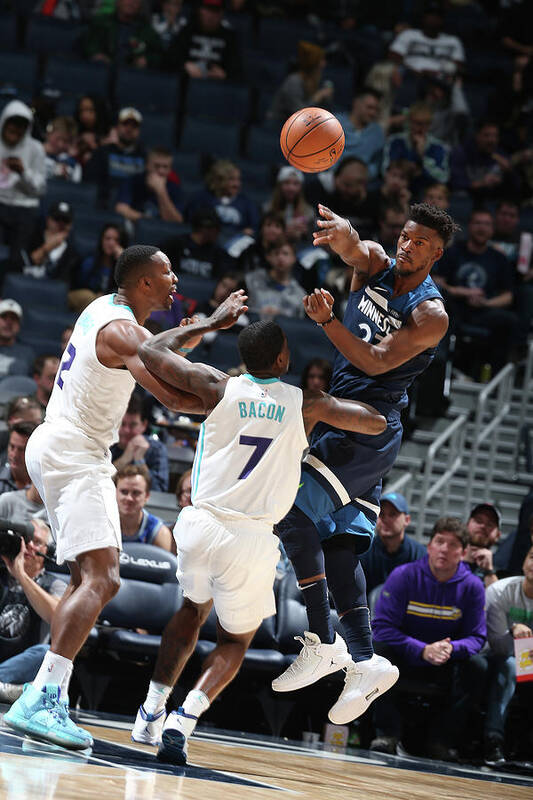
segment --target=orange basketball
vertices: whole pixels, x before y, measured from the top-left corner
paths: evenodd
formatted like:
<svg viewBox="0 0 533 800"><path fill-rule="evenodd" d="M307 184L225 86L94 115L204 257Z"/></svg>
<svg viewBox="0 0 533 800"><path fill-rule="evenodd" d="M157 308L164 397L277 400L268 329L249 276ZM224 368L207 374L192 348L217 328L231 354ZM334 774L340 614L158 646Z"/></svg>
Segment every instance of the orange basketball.
<svg viewBox="0 0 533 800"><path fill-rule="evenodd" d="M312 173L327 170L338 160L344 150L345 140L344 132L340 123L332 113L322 108L308 107L295 112L285 123L280 133L280 145L284 156L291 165L304 172Z"/></svg>

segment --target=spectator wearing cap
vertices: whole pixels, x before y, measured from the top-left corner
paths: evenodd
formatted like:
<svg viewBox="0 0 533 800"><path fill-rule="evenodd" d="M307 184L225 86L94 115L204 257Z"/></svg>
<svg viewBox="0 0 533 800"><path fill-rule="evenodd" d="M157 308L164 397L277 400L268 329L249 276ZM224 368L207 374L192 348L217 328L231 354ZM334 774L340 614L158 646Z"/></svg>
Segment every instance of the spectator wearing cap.
<svg viewBox="0 0 533 800"><path fill-rule="evenodd" d="M63 116L54 118L46 127L46 137L44 143L44 148L46 155L47 178L58 178L77 183L81 182L82 174L82 168L80 164L72 154L76 139L77 133L76 123L72 117Z"/></svg>
<svg viewBox="0 0 533 800"><path fill-rule="evenodd" d="M173 170L171 152L163 147L153 147L148 153L145 172L126 179L122 181L119 190L115 210L127 220L135 223L142 218L152 218L170 222L182 223L183 219L182 212L182 195L179 177Z"/></svg>
<svg viewBox="0 0 533 800"><path fill-rule="evenodd" d="M396 63L402 65L408 70L419 75L433 74L449 78L464 67L465 55L463 44L457 36L443 32L444 18L444 6L442 2L428 2L425 6L420 29L408 28L399 33L391 44L389 52L390 58Z"/></svg>
<svg viewBox="0 0 533 800"><path fill-rule="evenodd" d="M383 584L393 570L400 565L412 562L424 557L427 549L421 544L405 533L411 519L407 502L402 494L395 492L383 494L380 503L380 512L377 519L376 528L376 535L369 550L360 556L361 563L365 574L368 592L372 591L375 587Z"/></svg>
<svg viewBox="0 0 533 800"><path fill-rule="evenodd" d="M121 533L123 542L141 542L154 545L175 553L175 543L170 529L164 524L163 520L147 511L144 506L148 503L150 497L151 483L150 474L146 466L130 464L117 471L113 478L116 488L116 494L120 520Z"/></svg>
<svg viewBox="0 0 533 800"><path fill-rule="evenodd" d="M241 52L240 44L232 27L223 17L224 7L223 0L201 0L190 22L184 25L171 43L167 51L165 62L169 71L181 72L183 69L192 79L238 80L242 75Z"/></svg>
<svg viewBox="0 0 533 800"><path fill-rule="evenodd" d="M502 579L491 585L486 592L487 637L490 650L485 653L489 678L489 683L484 731L484 752L486 764L494 765L501 763L505 760L504 745L505 724L508 707L517 687L514 643L516 639L533 636L533 546L530 546L522 563L520 575Z"/></svg>
<svg viewBox="0 0 533 800"><path fill-rule="evenodd" d="M472 573L479 577L487 587L498 580L493 561L493 549L501 535L501 516L497 507L490 503L482 503L477 505L472 509L467 523L468 539L468 544L465 551L464 562L471 569Z"/></svg>
<svg viewBox="0 0 533 800"><path fill-rule="evenodd" d="M64 281L70 287L75 278L79 266L81 262L81 256L72 240L73 214L71 205L63 200L49 207L43 226L36 229L27 250L21 250L19 258L18 269L25 274L38 279L46 278Z"/></svg>
<svg viewBox="0 0 533 800"><path fill-rule="evenodd" d="M116 0L115 10L111 13L94 15L90 21L82 43L82 48L86 58L95 61L133 66L139 68L156 68L160 65L161 53L161 45L159 37L150 24L150 20L145 12L142 0Z"/></svg>
<svg viewBox="0 0 533 800"><path fill-rule="evenodd" d="M29 375L35 355L32 348L16 341L20 332L23 315L22 309L19 303L12 299L0 300L0 379L8 375Z"/></svg>
<svg viewBox="0 0 533 800"><path fill-rule="evenodd" d="M384 172L391 161L405 161L412 165L410 188L415 193L423 190L425 186L435 182L447 183L449 176L449 146L430 134L433 113L430 107L423 103L417 102L410 107L408 114L407 131L393 134L387 138L384 150L382 168Z"/></svg>
<svg viewBox="0 0 533 800"><path fill-rule="evenodd" d="M284 123L288 117L300 109L310 106L328 107L333 98L334 89L330 83L322 81L323 70L326 64L324 48L309 42L301 41L298 44L298 69L287 77L275 94L267 117L277 123Z"/></svg>
<svg viewBox="0 0 533 800"><path fill-rule="evenodd" d="M98 184L99 201L105 205L108 201L112 188L118 186L121 181L144 173L146 161L146 150L140 139L142 116L138 110L132 107L125 107L119 111L117 123L113 137L113 141L98 147L86 165L84 171L84 180Z"/></svg>
<svg viewBox="0 0 533 800"><path fill-rule="evenodd" d="M381 101L381 94L369 86L360 90L353 98L351 111L337 114L345 133L345 144L343 157L355 157L367 164L370 179L374 180L379 177L379 173L382 153L385 142L385 135L383 127L378 121L381 111L380 105Z"/></svg>
<svg viewBox="0 0 533 800"><path fill-rule="evenodd" d="M214 209L207 207L196 210L191 217L191 233L183 234L168 240L164 243L162 248L169 258L174 271L208 279L217 279L225 272L235 267L235 262L217 242L221 227L220 221Z"/></svg>
<svg viewBox="0 0 533 800"><path fill-rule="evenodd" d="M0 494L5 492L29 488L31 481L27 471L25 460L25 450L29 438L37 426L31 422L17 422L10 426L7 450L7 461L0 469Z"/></svg>
<svg viewBox="0 0 533 800"><path fill-rule="evenodd" d="M434 714L427 736L427 755L442 760L458 760L457 747L465 730L470 704L478 701L484 689L485 664L479 653L486 639L485 592L481 583L462 562L468 534L463 523L458 519L446 517L435 522L425 557L396 568L387 578L377 604L372 626L375 653L386 657L400 668L400 686L403 677L437 685L446 696L446 707L440 714ZM370 749L394 753L403 733L403 721L396 693L393 689L373 703L376 737Z"/></svg>
<svg viewBox="0 0 533 800"><path fill-rule="evenodd" d="M304 176L302 172L288 165L281 168L278 173L275 186L270 201L263 210L283 215L285 223L285 236L295 244L304 240L310 240L315 218L315 214L311 206L307 203L303 189L304 183Z"/></svg>
<svg viewBox="0 0 533 800"><path fill-rule="evenodd" d="M213 163L206 176L206 190L198 193L192 197L186 209L186 217L189 222L195 211L209 207L214 208L220 220L224 233L229 235L243 233L253 236L258 227L259 215L255 203L242 191L241 172L238 166L226 159L220 159Z"/></svg>
<svg viewBox="0 0 533 800"><path fill-rule="evenodd" d="M33 367L33 378L37 386L35 397L43 409L45 410L52 392L56 376L60 361L56 355L50 354L41 354L35 359Z"/></svg>
<svg viewBox="0 0 533 800"><path fill-rule="evenodd" d="M46 187L46 159L43 145L31 136L33 113L27 105L18 100L13 100L6 105L0 116L0 240L10 247L11 255L16 257L21 248L26 246L31 236L38 212L40 197L44 194Z"/></svg>

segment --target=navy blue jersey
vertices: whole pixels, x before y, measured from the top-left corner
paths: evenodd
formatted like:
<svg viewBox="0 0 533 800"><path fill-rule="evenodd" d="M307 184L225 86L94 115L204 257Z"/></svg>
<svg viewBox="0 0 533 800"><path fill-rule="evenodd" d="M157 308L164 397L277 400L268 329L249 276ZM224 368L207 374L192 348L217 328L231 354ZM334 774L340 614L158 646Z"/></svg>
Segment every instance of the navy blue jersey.
<svg viewBox="0 0 533 800"><path fill-rule="evenodd" d="M412 312L420 303L433 298L443 299L438 289L429 275L418 287L407 293L393 298L395 259L391 259L389 266L369 280L365 286L350 294L343 321L345 326L357 337L369 343L378 343L390 333L406 325ZM370 403L386 416L397 415L407 403L407 389L416 377L428 367L435 355L436 347L422 352L398 367L380 375L370 376L352 364L339 351L336 357L331 384L329 391L332 395Z"/></svg>

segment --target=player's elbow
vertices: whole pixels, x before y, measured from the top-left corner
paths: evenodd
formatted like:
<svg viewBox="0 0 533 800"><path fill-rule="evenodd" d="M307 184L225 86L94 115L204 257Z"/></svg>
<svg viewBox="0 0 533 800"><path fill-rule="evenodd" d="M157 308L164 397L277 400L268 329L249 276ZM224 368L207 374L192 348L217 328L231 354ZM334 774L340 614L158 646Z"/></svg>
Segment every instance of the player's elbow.
<svg viewBox="0 0 533 800"><path fill-rule="evenodd" d="M377 412L373 412L370 423L370 434L377 435L383 433L387 427L387 421L385 417Z"/></svg>

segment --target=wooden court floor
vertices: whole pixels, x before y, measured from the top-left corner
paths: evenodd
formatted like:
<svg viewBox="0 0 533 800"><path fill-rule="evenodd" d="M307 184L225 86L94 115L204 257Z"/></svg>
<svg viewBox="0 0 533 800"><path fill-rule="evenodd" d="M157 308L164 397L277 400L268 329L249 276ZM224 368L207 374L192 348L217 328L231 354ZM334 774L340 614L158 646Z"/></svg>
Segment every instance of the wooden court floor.
<svg viewBox="0 0 533 800"><path fill-rule="evenodd" d="M0 723L0 800L147 800L261 800L284 796L300 800L453 800L533 800L533 778L448 765L442 763L380 755L354 750L343 754L308 748L298 743L220 731L200 731L192 739L189 749L190 766L180 768L157 763L153 748L133 744L130 739L130 725L122 720L109 720L96 715L82 716L78 720L93 733L95 745L91 753L76 754L20 737Z"/></svg>

